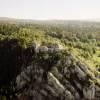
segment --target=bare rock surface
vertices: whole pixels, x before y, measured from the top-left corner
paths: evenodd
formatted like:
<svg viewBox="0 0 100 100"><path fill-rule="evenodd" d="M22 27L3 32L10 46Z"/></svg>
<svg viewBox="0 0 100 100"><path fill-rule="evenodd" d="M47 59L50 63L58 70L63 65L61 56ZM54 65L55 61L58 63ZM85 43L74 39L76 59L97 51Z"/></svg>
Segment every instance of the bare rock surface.
<svg viewBox="0 0 100 100"><path fill-rule="evenodd" d="M96 84L95 82L97 78L94 74L94 78L92 78L91 71L90 69L79 61L76 61L72 55L70 54L66 54L66 55L62 57L62 55L58 52L57 52L54 54L49 54L49 50L47 53L47 48L43 49L41 55L40 53L36 54L36 56L33 63L32 63L28 66L17 76L16 81L17 86L15 87L19 90L23 90L21 92L17 93L17 96L18 100L100 100L100 86L97 82ZM22 98L26 97L25 98L27 99L20 99Z"/></svg>

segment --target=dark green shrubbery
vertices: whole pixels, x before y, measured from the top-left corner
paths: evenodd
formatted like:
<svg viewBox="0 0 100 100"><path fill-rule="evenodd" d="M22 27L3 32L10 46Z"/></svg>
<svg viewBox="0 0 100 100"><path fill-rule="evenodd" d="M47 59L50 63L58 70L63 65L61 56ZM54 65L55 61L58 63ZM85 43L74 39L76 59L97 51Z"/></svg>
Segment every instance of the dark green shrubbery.
<svg viewBox="0 0 100 100"><path fill-rule="evenodd" d="M22 48L19 44L17 39L14 39L10 40L6 39L2 41L0 41L0 86L9 84L11 81L12 80L14 79L18 72L20 72L20 71L22 64L22 53L23 49Z"/></svg>
<svg viewBox="0 0 100 100"><path fill-rule="evenodd" d="M20 45L19 40L15 39L9 39L7 38L1 41L0 42L0 93L3 97L3 95L7 97L8 99L10 96L11 95L15 95L14 91L15 92L16 92L15 88L15 84L16 76L22 71L23 67L25 67L32 62L32 57L34 54L34 48L30 47L25 49L26 48L24 48Z"/></svg>

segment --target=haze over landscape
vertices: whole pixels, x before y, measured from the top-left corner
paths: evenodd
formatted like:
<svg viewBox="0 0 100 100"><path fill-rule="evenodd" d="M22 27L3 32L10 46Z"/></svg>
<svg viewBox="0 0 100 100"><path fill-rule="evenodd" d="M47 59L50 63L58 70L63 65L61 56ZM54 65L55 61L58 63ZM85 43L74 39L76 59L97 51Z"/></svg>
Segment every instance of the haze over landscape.
<svg viewBox="0 0 100 100"><path fill-rule="evenodd" d="M0 100L100 100L100 0L0 0Z"/></svg>
<svg viewBox="0 0 100 100"><path fill-rule="evenodd" d="M6 17L22 19L38 19L42 20L49 19L58 19L69 20L67 19L73 20L71 19L78 20L76 19L83 20L99 20L100 16L100 10L99 3L100 5L100 0L0 0L0 17Z"/></svg>

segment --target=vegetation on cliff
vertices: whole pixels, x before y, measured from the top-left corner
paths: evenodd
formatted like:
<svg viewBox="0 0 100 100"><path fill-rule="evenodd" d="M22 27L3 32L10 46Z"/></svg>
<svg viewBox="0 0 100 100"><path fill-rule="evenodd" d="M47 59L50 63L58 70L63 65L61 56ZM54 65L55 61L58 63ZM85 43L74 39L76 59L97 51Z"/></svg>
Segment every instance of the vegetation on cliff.
<svg viewBox="0 0 100 100"><path fill-rule="evenodd" d="M1 22L0 25L0 90L1 98L5 98L10 99L19 96L28 96L30 97L34 95L29 95L31 90L28 85L32 86L33 82L37 81L36 82L36 84L43 84L43 87L38 87L38 89L34 89L31 91L37 91L38 93L44 90L45 92L44 91L45 96L42 97L40 96L44 100L46 100L46 96L47 97L51 100L50 98L54 97L54 100L61 100L64 98L71 100L80 100L80 98L86 99L90 100L95 98L99 100L100 88L100 25L99 23L85 22L65 22L67 21L63 22L58 21L50 22L46 21L48 22L40 22L28 23L20 22L22 23L16 22ZM24 92L29 89L29 93ZM44 88L44 83L46 87L47 86L48 87ZM55 84L59 87L57 88L56 86L55 88ZM89 88L91 92L87 91ZM73 91L77 93L78 94L74 94ZM48 95L50 91L51 95ZM30 69L34 71L29 71ZM67 85L65 84L69 84L69 86ZM42 95L41 93L38 95ZM35 100L39 100L41 99L37 99ZM42 78L43 80L40 79ZM24 87L25 89L22 88Z"/></svg>

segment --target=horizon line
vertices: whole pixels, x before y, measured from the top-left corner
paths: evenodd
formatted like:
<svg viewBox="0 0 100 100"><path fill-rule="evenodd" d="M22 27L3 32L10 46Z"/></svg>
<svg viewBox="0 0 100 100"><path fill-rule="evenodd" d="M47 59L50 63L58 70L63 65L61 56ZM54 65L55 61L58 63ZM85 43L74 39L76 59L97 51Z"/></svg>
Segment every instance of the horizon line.
<svg viewBox="0 0 100 100"><path fill-rule="evenodd" d="M68 19L67 17L66 19L60 18L36 18L38 19L34 18L36 19L28 18L22 18L14 17L4 16L0 16L0 18L4 19L2 18L7 19L21 20L32 20L43 21L47 21L51 20L50 21L54 20L61 21L59 20L63 21L66 20L69 21L67 20L72 21L100 21L100 18L77 18L79 19L75 18L72 18Z"/></svg>

